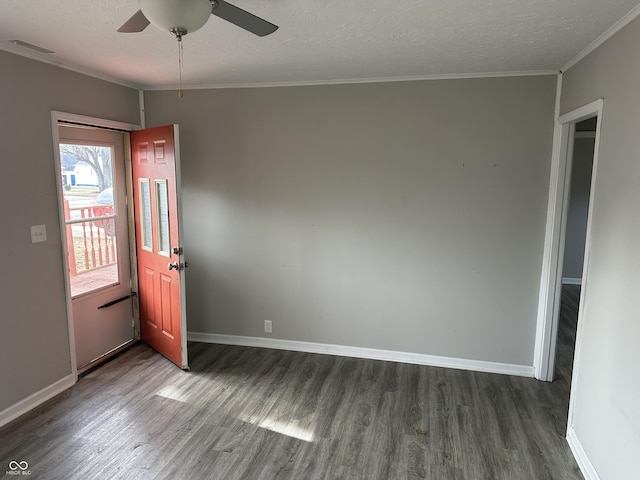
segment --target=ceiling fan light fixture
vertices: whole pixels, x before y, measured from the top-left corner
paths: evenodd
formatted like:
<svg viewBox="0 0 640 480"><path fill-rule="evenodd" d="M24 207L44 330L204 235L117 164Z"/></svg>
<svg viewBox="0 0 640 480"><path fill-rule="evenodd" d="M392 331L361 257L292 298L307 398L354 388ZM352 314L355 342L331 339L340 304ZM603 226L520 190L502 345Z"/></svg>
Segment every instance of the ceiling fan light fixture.
<svg viewBox="0 0 640 480"><path fill-rule="evenodd" d="M165 31L170 31L173 29L180 29L186 32L191 33L202 27L207 21L211 15L212 7L210 0L139 0L139 5L145 17L149 20L151 24Z"/></svg>

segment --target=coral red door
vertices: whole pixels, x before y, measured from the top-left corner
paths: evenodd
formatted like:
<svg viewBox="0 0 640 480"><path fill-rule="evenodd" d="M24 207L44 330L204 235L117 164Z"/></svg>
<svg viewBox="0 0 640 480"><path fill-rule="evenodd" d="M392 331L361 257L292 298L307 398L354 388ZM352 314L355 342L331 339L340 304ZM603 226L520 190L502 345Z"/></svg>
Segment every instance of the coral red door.
<svg viewBox="0 0 640 480"><path fill-rule="evenodd" d="M185 263L180 239L181 229L179 185L178 125L170 125L131 132L131 141L136 239L140 309L140 330L142 340L183 369L188 368L186 339L186 315L184 285L184 273Z"/></svg>

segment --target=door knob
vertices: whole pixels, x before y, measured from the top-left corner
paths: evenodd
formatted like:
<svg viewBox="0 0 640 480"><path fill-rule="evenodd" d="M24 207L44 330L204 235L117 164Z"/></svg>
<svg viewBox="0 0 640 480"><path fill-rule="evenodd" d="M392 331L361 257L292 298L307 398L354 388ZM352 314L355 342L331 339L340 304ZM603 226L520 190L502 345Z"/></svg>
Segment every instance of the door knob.
<svg viewBox="0 0 640 480"><path fill-rule="evenodd" d="M168 263L168 270L172 270L174 269L178 271L179 271L181 266L178 262L174 262L172 263Z"/></svg>

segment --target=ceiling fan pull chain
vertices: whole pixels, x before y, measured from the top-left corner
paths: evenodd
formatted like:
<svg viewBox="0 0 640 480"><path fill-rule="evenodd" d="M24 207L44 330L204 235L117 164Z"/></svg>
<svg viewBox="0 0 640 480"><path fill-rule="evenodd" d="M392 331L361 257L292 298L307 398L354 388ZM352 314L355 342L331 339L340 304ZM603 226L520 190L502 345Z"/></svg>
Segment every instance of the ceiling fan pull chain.
<svg viewBox="0 0 640 480"><path fill-rule="evenodd" d="M181 36L178 38L179 48L179 89L178 95L181 99L183 96L182 80L183 58L183 53L182 38Z"/></svg>
<svg viewBox="0 0 640 480"><path fill-rule="evenodd" d="M176 38L179 47L178 51L179 77L179 88L178 95L181 99L183 96L182 79L183 57L182 37L188 33L184 28L174 27L169 30Z"/></svg>

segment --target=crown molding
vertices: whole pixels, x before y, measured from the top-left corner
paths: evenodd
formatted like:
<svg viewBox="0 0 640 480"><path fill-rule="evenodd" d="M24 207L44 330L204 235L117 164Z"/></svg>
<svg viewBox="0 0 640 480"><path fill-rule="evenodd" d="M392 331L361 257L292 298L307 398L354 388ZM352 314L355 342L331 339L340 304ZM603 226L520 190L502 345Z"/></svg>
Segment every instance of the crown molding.
<svg viewBox="0 0 640 480"><path fill-rule="evenodd" d="M362 78L300 81L266 82L218 84L207 84L187 86L182 86L182 90L222 89L245 88L265 88L311 86L338 85L403 82L437 80L473 79L480 78L492 78L511 77L557 75L557 70L535 70L530 71L494 72L465 73L459 74L424 75ZM177 85L162 86L144 87L144 91L156 91L177 90L181 87Z"/></svg>
<svg viewBox="0 0 640 480"><path fill-rule="evenodd" d="M31 59L39 62L48 64L67 70L87 76L137 90L142 89L141 85L126 82L119 78L97 73L92 70L66 64L49 57L51 54L40 53L33 51L4 42L0 42L0 50L15 54L19 56Z"/></svg>
<svg viewBox="0 0 640 480"><path fill-rule="evenodd" d="M561 67L561 72L565 72L587 56L620 31L639 16L640 16L640 5L638 5L629 12L581 51Z"/></svg>

